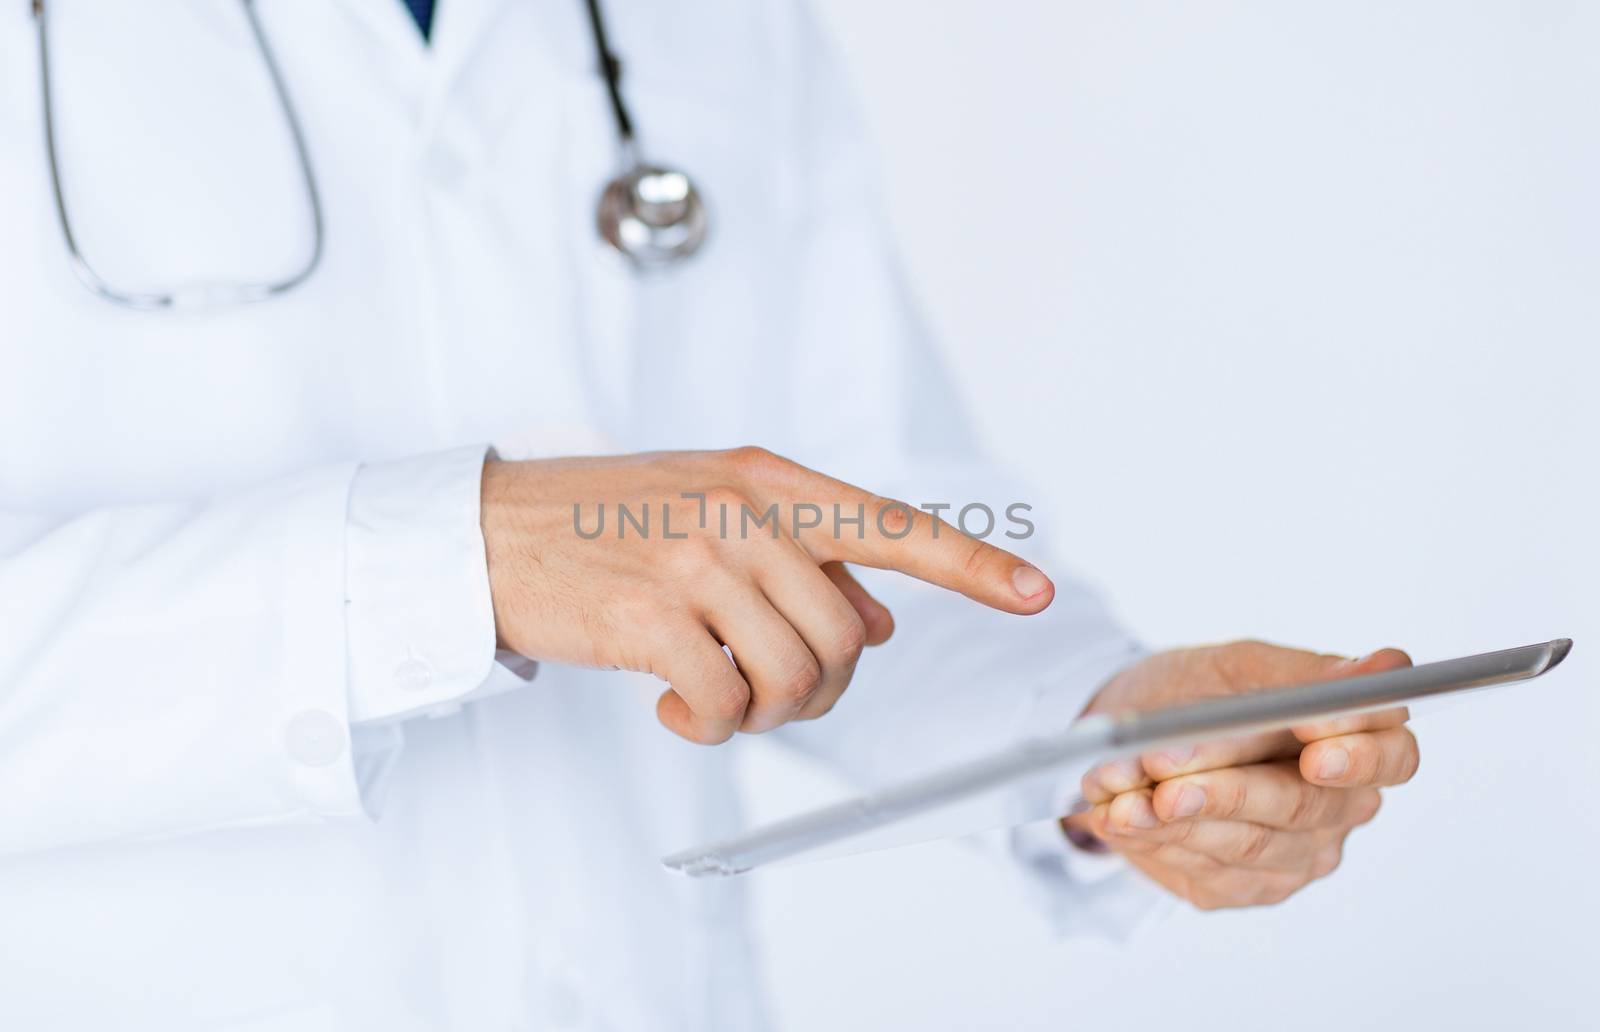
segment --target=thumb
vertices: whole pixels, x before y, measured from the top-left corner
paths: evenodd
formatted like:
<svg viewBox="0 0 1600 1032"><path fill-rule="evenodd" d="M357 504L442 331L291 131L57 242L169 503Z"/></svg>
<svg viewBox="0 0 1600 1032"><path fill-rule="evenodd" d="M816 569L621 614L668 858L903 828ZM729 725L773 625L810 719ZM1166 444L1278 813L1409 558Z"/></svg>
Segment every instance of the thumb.
<svg viewBox="0 0 1600 1032"><path fill-rule="evenodd" d="M1242 694L1370 674L1412 664L1405 652L1388 648L1357 658L1292 649L1256 641L1239 641L1209 649L1222 681L1223 694ZM1298 726L1289 732L1277 731L1220 739L1191 746L1153 752L1142 757L1143 766L1157 781L1194 772L1255 763L1297 754L1302 743L1340 734L1397 726L1408 718L1404 708L1341 718L1321 724Z"/></svg>
<svg viewBox="0 0 1600 1032"><path fill-rule="evenodd" d="M1403 724L1409 717L1409 712L1404 706L1391 709L1336 718L1322 723L1298 726L1292 729L1294 736L1303 743L1340 735L1391 728ZM1413 662L1407 652L1394 648L1383 648L1358 658L1348 659L1334 665L1324 679L1330 680L1374 674L1412 666Z"/></svg>
<svg viewBox="0 0 1600 1032"><path fill-rule="evenodd" d="M1229 694L1245 694L1260 690L1359 676L1411 665L1410 657L1398 649L1386 648L1355 658L1283 647L1255 641L1240 641L1217 647L1217 659Z"/></svg>
<svg viewBox="0 0 1600 1032"><path fill-rule="evenodd" d="M1337 673L1337 676L1355 676L1376 673L1388 670L1409 667L1414 664L1408 654L1401 649L1386 647L1370 653L1365 656L1344 661L1346 665L1345 669Z"/></svg>

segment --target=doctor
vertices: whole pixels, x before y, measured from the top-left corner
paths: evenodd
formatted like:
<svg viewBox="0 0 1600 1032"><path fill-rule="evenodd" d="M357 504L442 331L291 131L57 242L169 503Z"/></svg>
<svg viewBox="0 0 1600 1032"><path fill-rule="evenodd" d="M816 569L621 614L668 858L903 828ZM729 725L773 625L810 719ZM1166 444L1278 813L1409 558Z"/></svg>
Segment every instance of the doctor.
<svg viewBox="0 0 1600 1032"><path fill-rule="evenodd" d="M796 0L703 0L689 5L585 0L375 0L17 0L0 13L0 1026L18 1029L754 1029L763 1018L738 885L685 881L663 872L656 856L740 826L728 743L768 729L867 785L1097 709L1132 708L1406 663L1395 651L1353 661L1249 643L1145 657L1088 592L914 508L1026 500L974 448L953 396L900 288L865 142L832 53ZM1342 840L1417 763L1402 713L1113 765L1084 779L1092 813L1005 836L998 864L1062 930L1118 934L1165 889L1204 907L1273 902L1337 865ZM726 535L700 510L721 505L865 514L865 522ZM584 536L599 505L654 509L652 534Z"/></svg>

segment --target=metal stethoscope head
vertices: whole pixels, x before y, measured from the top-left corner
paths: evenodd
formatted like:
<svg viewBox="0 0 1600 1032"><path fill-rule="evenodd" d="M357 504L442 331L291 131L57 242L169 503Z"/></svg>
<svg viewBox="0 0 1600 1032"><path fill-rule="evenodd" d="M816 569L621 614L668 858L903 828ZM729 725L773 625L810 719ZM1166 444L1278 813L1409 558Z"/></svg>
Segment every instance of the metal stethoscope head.
<svg viewBox="0 0 1600 1032"><path fill-rule="evenodd" d="M586 0L598 62L605 81L620 144L622 171L605 184L598 202L597 227L601 237L639 269L652 269L675 265L693 256L702 246L708 233L707 209L692 179L680 170L647 162L639 156L631 115L620 89L621 64L610 47L599 0Z"/></svg>
<svg viewBox="0 0 1600 1032"><path fill-rule="evenodd" d="M706 239L708 223L705 206L692 180L683 172L633 159L626 161L624 171L607 182L598 201L597 227L602 238L639 268L657 268L677 263L694 255Z"/></svg>

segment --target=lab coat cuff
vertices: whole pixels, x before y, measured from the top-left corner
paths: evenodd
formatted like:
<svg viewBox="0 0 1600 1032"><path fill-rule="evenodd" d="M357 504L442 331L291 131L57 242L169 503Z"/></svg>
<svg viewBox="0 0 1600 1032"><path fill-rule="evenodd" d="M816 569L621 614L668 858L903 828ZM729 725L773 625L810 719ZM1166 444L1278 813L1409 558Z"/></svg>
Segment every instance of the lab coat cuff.
<svg viewBox="0 0 1600 1032"><path fill-rule="evenodd" d="M357 817L364 813L347 726L347 657L339 615L345 571L338 560L345 547L339 528L348 511L348 497L357 467L342 465L306 474L275 486L282 523L281 577L282 643L281 695L273 698L283 763L272 764L283 780L280 791L289 804L286 808L211 822L199 822L197 826L259 823L283 818L289 811L322 819Z"/></svg>
<svg viewBox="0 0 1600 1032"><path fill-rule="evenodd" d="M1062 732L1079 718L1105 684L1118 673L1149 655L1148 651L1130 639L1119 638L1086 650L1038 682L1027 701L1019 734L1028 738Z"/></svg>
<svg viewBox="0 0 1600 1032"><path fill-rule="evenodd" d="M1129 866L1124 859L1087 843L1075 843L1068 837L1056 816L1013 828L1009 837L1010 853L1024 874L1025 888L1036 910L1043 913L1059 936L1086 935L1126 942L1167 910L1165 893ZM1122 639L1081 655L1040 683L1025 710L1020 737L1044 736L1063 730L1079 717L1108 679L1148 654L1133 642ZM1041 797L1022 803L1024 810L1065 816L1080 803L1079 783L1089 764L1079 764L1029 789Z"/></svg>
<svg viewBox="0 0 1600 1032"><path fill-rule="evenodd" d="M1013 849L1032 863L1053 859L1072 880L1082 885L1105 880L1124 866L1123 861L1088 842L1073 842L1055 819L1070 814L1083 805L1079 784L1092 763L1085 762L1062 768L1055 776L1029 783L1023 812L1051 814L1051 820L1022 825L1013 834ZM1052 736L1069 728L1082 714L1105 683L1122 670L1146 656L1148 652L1129 639L1118 638L1075 656L1073 660L1041 680L1030 695L1016 737L1020 739Z"/></svg>
<svg viewBox="0 0 1600 1032"><path fill-rule="evenodd" d="M515 671L518 677L496 676L496 634L480 514L481 478L487 446L477 445L424 456L363 465L352 484L347 517L347 608L350 719L352 724L371 726L424 714L442 715L456 711L464 701L503 690L532 674L528 666Z"/></svg>

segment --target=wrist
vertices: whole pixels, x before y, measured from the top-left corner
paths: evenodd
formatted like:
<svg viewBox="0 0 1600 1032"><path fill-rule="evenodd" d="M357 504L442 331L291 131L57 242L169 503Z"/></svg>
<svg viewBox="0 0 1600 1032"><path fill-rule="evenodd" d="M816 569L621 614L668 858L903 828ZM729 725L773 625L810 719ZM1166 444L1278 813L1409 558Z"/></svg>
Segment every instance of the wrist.
<svg viewBox="0 0 1600 1032"><path fill-rule="evenodd" d="M497 648L519 653L510 630L511 595L514 583L511 573L514 567L508 554L512 534L510 513L512 492L518 464L490 457L483 464L480 482L479 521L484 547L486 569Z"/></svg>

